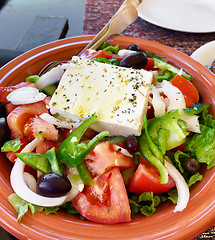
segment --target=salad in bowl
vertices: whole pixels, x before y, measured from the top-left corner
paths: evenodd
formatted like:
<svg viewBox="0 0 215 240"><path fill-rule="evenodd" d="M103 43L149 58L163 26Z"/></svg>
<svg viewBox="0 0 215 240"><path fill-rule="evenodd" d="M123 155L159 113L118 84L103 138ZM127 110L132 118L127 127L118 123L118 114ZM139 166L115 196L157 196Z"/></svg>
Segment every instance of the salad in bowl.
<svg viewBox="0 0 215 240"><path fill-rule="evenodd" d="M88 49L78 57L76 53L69 61L60 64L43 75L35 72L29 75L19 83L0 87L1 94L0 100L2 108L6 113L2 127L2 138L8 141L2 142L1 151L12 164L10 182L14 192L8 196L8 200L18 213L17 219L22 222L31 214L37 214L42 211L47 214L67 212L77 219L86 219L95 223L111 225L118 223L130 223L137 218L153 218L166 204L172 207L172 215L185 212L191 198L190 189L204 181L204 175L214 167L215 122L212 117L213 107L211 102L203 100L199 91L199 83L195 84L195 74L176 64L159 52L154 52L144 48L142 44L128 42L126 47L109 40L103 43L97 50Z"/></svg>

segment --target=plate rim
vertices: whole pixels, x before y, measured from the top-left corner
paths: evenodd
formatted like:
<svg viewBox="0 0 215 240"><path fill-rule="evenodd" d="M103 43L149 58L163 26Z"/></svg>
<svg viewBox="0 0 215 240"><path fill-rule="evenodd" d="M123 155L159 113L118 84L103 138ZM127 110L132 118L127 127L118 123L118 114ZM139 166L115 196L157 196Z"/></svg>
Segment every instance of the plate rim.
<svg viewBox="0 0 215 240"><path fill-rule="evenodd" d="M52 48L60 48L65 45L65 46L69 46L72 44L76 43L78 39L81 44L85 45L94 37L91 35L86 35L84 36L79 36L67 39L60 40L49 43L36 48L18 57L11 62L6 65L0 70L0 74L11 70L11 65L19 64L13 68L16 68L20 64L27 61L27 60L34 52L34 57L41 54L45 54L47 51L51 51ZM215 216L210 212L215 210L215 206L214 205L211 211L207 210L207 216L211 216L214 218L204 218L206 220L197 231L193 229L194 223L190 222L190 231L188 228L184 236L188 236L189 233L192 232L192 239L196 234L196 236L200 235L203 231L207 230L215 221ZM10 224L0 217L1 224L6 230L10 232L15 236L21 239L27 239L26 232L27 231L25 228L25 234L22 229L18 231L17 227L12 227L15 226ZM182 59L186 59L190 57L178 51L160 43L156 43L160 46L162 46L164 51L167 49L171 49L172 53L177 52ZM123 229L122 224L114 225L106 225L104 228L110 229L115 231L117 226ZM30 215L26 217L21 224L22 227L25 225L26 221L31 220L35 217ZM122 37L129 42L139 38L124 36ZM92 223L88 224L86 221L85 223L80 223L84 226L90 226L88 225L98 226L98 224ZM198 65L198 71L206 71L205 68L203 70L201 64L194 63ZM1 212L5 210L4 205L3 207L2 203L0 199L0 210ZM11 222L16 221L16 215L13 214L11 217ZM153 41L141 39L141 40L148 44L153 42ZM123 36L117 36L113 40L117 41ZM45 236L46 232L42 231L39 234ZM33 230L36 231L37 227L34 225L32 225ZM205 74L211 78L210 71ZM80 237L74 239L91 239L89 238L84 238ZM215 172L213 169L213 175L215 178ZM138 222L133 224L133 228ZM5 215L9 214L5 211ZM140 239L145 239L144 236ZM174 235L174 240L176 240L176 238ZM125 238L128 239L134 239L132 238ZM36 218L38 214L35 214ZM124 223L123 226L127 226ZM103 225L99 225L100 228ZM31 238L36 240L37 238ZM72 237L67 239L73 239ZM57 239L62 239L58 237ZM192 70L195 71L195 69ZM14 225L17 226L17 224ZM215 204L215 199L214 202ZM170 238L171 240L171 235ZM64 239L66 238L61 238Z"/></svg>

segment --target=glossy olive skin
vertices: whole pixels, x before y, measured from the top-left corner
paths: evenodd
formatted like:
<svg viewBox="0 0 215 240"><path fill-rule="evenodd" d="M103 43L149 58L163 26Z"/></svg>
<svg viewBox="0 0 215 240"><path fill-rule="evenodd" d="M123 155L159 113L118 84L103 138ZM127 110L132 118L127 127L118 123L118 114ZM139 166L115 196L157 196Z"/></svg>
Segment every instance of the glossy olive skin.
<svg viewBox="0 0 215 240"><path fill-rule="evenodd" d="M131 153L137 153L139 151L140 147L140 145L137 139L134 135L131 135L127 137L125 141L125 148Z"/></svg>
<svg viewBox="0 0 215 240"><path fill-rule="evenodd" d="M126 48L129 50L136 51L136 52L140 52L140 49L138 45L134 44L130 45Z"/></svg>
<svg viewBox="0 0 215 240"><path fill-rule="evenodd" d="M9 128L7 122L6 118L2 117L0 119L0 147L7 141L11 138L10 137L11 133Z"/></svg>
<svg viewBox="0 0 215 240"><path fill-rule="evenodd" d="M63 177L54 173L47 173L40 177L40 178L37 182L36 190L38 194L47 197L59 197L64 195L70 191L72 187L70 181L65 177Z"/></svg>
<svg viewBox="0 0 215 240"><path fill-rule="evenodd" d="M145 53L141 52L135 52L133 53L132 53L124 57L120 62L119 66L124 67L137 69L141 69L145 67L148 61L148 59Z"/></svg>
<svg viewBox="0 0 215 240"><path fill-rule="evenodd" d="M189 173L194 174L198 172L199 172L200 168L200 164L198 160L195 158L187 157L189 158L185 158L183 162L183 166L184 170L188 172Z"/></svg>

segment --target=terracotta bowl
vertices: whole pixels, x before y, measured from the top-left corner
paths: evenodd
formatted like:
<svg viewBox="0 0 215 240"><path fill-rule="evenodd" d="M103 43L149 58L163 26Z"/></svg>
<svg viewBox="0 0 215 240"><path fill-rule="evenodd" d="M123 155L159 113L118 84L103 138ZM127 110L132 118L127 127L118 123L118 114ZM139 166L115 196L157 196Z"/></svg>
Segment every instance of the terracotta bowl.
<svg viewBox="0 0 215 240"><path fill-rule="evenodd" d="M82 220L66 213L62 211L55 215L49 215L47 216L43 213L28 214L19 222L16 221L17 214L6 198L13 192L11 187L9 178L12 165L2 154L0 158L1 163L0 174L0 222L2 226L13 235L20 239L30 239L34 240L43 239L100 239L158 239L187 239L192 239L199 235L210 227L215 223L215 168L205 171L203 181L198 183L191 188L191 197L188 206L184 211L177 213L173 213L174 206L171 202L167 202L160 206L155 214L151 217L135 216L131 222L127 223L111 225L104 225ZM81 50L92 38L92 36L82 36L53 42L36 48L26 53L7 64L0 71L1 86L12 85L24 81L27 76L38 73L47 63L56 60L69 60L74 55L78 54ZM203 102L212 103L211 111L215 117L215 76L202 65L197 62L186 55L171 48L158 43L146 40L122 36L117 36L110 41L114 44L118 44L123 47L136 43L143 49L159 55L167 57L169 61L176 66L185 70L193 76L193 82L202 96Z"/></svg>

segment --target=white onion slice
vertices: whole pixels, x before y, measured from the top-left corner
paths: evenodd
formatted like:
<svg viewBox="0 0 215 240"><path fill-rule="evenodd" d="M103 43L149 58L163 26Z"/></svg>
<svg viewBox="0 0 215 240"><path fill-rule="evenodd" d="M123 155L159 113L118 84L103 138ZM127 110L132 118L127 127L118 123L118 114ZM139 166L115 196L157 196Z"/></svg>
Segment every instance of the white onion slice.
<svg viewBox="0 0 215 240"><path fill-rule="evenodd" d="M127 149L121 147L115 144L113 144L113 146L114 150L118 151L124 155L128 157L134 158L133 157L130 153L129 153Z"/></svg>
<svg viewBox="0 0 215 240"><path fill-rule="evenodd" d="M55 67L51 69L51 70L44 74L37 80L36 85L39 90L41 90L45 88L47 86L51 84L55 84L55 83L59 82L64 72L64 70L61 65L59 65Z"/></svg>
<svg viewBox="0 0 215 240"><path fill-rule="evenodd" d="M137 52L132 50L126 49L121 49L120 51L119 49L118 55L122 57L129 55L133 53L135 53Z"/></svg>
<svg viewBox="0 0 215 240"><path fill-rule="evenodd" d="M169 81L164 80L160 85L161 88L157 89L161 92L164 92L168 99L167 106L167 111L173 110L174 109L178 109L182 120L184 120L187 124L187 130L190 131L198 133L200 133L200 128L198 118L198 116L194 115L189 115L184 112L183 109L186 108L186 103L183 95L179 89L171 84Z"/></svg>
<svg viewBox="0 0 215 240"><path fill-rule="evenodd" d="M35 180L34 176L27 172L22 173L24 174L24 178L27 185L31 191L36 192L36 178Z"/></svg>
<svg viewBox="0 0 215 240"><path fill-rule="evenodd" d="M51 123L57 126L57 127L70 129L74 128L73 127L72 121L71 123L69 122L60 120L47 113L44 113L39 116L39 117L47 122Z"/></svg>
<svg viewBox="0 0 215 240"><path fill-rule="evenodd" d="M30 189L26 183L24 175L24 170L25 164L21 160L17 158L15 163L12 169L10 177L11 185L13 189L19 197L25 200L26 201L39 206L50 207L59 206L72 199L78 194L80 189L83 190L83 187L78 188L78 191L76 188L72 188L70 192L63 196L54 198L46 197L40 195L34 192ZM22 152L29 152L26 150L33 150L33 146L34 147L42 140L34 139L30 144L30 146L27 145L23 150Z"/></svg>
<svg viewBox="0 0 215 240"><path fill-rule="evenodd" d="M173 212L183 211L186 207L188 203L190 195L189 190L189 188L183 177L179 171L170 163L168 161L164 160L165 162L165 167L167 168L168 174L172 177L176 184L176 186L178 193L178 199L177 204Z"/></svg>
<svg viewBox="0 0 215 240"><path fill-rule="evenodd" d="M166 109L166 105L164 101L161 97L159 93L159 92L156 87L152 86L151 92L153 95L153 97L151 102L154 109L154 111L155 117L159 117L165 114Z"/></svg>
<svg viewBox="0 0 215 240"><path fill-rule="evenodd" d="M46 96L44 93L40 92L39 91L37 88L31 87L24 87L17 89L13 91L6 97L8 101L9 101L14 105L28 104L40 101L42 101Z"/></svg>

